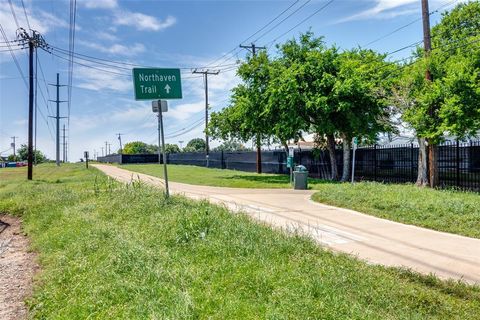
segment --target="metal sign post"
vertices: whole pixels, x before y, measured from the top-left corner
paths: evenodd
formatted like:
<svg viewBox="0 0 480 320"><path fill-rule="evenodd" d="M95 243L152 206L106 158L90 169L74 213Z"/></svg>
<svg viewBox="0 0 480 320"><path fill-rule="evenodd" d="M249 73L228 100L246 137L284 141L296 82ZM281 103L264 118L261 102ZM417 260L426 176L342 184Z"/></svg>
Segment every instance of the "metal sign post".
<svg viewBox="0 0 480 320"><path fill-rule="evenodd" d="M166 193L166 197L169 198L169 193L167 169L167 162L164 137L163 120L163 112L167 112L168 108L167 99L182 99L182 95L181 76L180 69L164 68L133 68L132 71L134 88L135 100L152 100L152 111L158 114L158 120L159 150L158 154L160 163L163 153L164 174ZM166 99L164 100L157 100L159 99Z"/></svg>
<svg viewBox="0 0 480 320"><path fill-rule="evenodd" d="M89 154L89 153L90 152L86 151L85 150L84 155L86 163L86 169L88 169Z"/></svg>
<svg viewBox="0 0 480 320"><path fill-rule="evenodd" d="M167 161L166 154L164 137L163 122L163 112L168 112L168 102L165 100L159 100L155 101L152 101L152 108L153 112L158 112L158 138L159 150L158 154L159 158L159 165L163 156L164 174L165 186L166 192L166 196L168 199L169 195L168 177L167 168Z"/></svg>

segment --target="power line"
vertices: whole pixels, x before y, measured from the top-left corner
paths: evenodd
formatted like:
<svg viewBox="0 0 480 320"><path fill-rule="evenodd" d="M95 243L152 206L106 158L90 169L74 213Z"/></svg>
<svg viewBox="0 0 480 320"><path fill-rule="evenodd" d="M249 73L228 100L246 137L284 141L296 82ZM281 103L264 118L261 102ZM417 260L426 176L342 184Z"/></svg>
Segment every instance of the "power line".
<svg viewBox="0 0 480 320"><path fill-rule="evenodd" d="M365 47L384 39L404 29L413 24L422 20L422 18L420 17L406 24L401 26L394 30L380 37L369 42L361 47ZM429 15L432 15L439 12L441 9L454 3L458 1L459 0L454 0L443 4L435 10L430 12Z"/></svg>
<svg viewBox="0 0 480 320"><path fill-rule="evenodd" d="M18 30L20 27L15 11L13 7L12 1L10 0L8 0L10 6L11 12L13 16L15 23L17 27Z"/></svg>
<svg viewBox="0 0 480 320"><path fill-rule="evenodd" d="M278 36L268 44L269 47L275 42L279 39L293 30L311 18L328 7L331 4L336 0L331 0L329 1L321 7L305 18L298 23L294 26L285 32Z"/></svg>
<svg viewBox="0 0 480 320"><path fill-rule="evenodd" d="M73 63L84 67L89 68L107 73L126 77L131 78L133 74L129 73L124 73L108 70L102 67L99 67L83 63L77 61L73 61ZM44 50L53 56L63 60L70 61L70 59L48 51ZM200 76L193 76L189 77L182 77L182 79L196 79L202 77ZM126 70L130 70L132 69L128 69Z"/></svg>
<svg viewBox="0 0 480 320"><path fill-rule="evenodd" d="M101 58L75 52L74 51L74 56L78 59L88 61L102 65L118 68L118 69L131 70L131 68L127 68L118 66L115 65L121 65L135 67L154 68L154 66L141 65L141 64L125 62L123 61L117 61L109 59ZM60 48L55 46L51 46L56 52L66 54L72 53L68 50ZM236 64L237 63L231 63L229 64L220 65L212 66L208 66L211 68L219 68L229 66ZM200 69L206 67L179 67L179 69L184 70L191 70L196 68ZM100 61L106 62L107 63L98 62ZM99 61L93 61L97 59Z"/></svg>
<svg viewBox="0 0 480 320"><path fill-rule="evenodd" d="M27 24L29 29L31 29L30 23L28 17L25 7L24 2L25 1L21 0L21 2L25 16Z"/></svg>
<svg viewBox="0 0 480 320"><path fill-rule="evenodd" d="M68 132L69 130L71 109L72 99L72 95L73 87L72 89L73 79L74 60L75 42L76 20L76 0L70 0L70 9L69 32L69 48L70 54L69 59L68 82L68 101L67 105L68 105L67 122Z"/></svg>
<svg viewBox="0 0 480 320"><path fill-rule="evenodd" d="M275 17L265 25L257 31L242 41L240 42L242 43L246 42L262 31L270 25L279 18L296 4L300 1L294 1L294 2ZM208 64L207 63L207 67L209 67L213 64L218 61L226 61L230 60L233 56L226 59L224 59L235 52L239 52L240 51L238 47L236 45L235 47L215 60ZM311 1L312 0L308 0L307 3ZM301 6L305 6L306 3Z"/></svg>
<svg viewBox="0 0 480 320"><path fill-rule="evenodd" d="M308 4L312 0L308 0L291 13L288 15L278 23L271 28L260 36L256 38L254 42L256 42L267 34L274 30L276 28L281 24Z"/></svg>
<svg viewBox="0 0 480 320"><path fill-rule="evenodd" d="M22 70L14 53L10 45L8 45L12 58L22 78L27 89L28 89L28 85ZM0 32L7 43L8 43L8 40L5 32L2 25L0 23Z"/></svg>

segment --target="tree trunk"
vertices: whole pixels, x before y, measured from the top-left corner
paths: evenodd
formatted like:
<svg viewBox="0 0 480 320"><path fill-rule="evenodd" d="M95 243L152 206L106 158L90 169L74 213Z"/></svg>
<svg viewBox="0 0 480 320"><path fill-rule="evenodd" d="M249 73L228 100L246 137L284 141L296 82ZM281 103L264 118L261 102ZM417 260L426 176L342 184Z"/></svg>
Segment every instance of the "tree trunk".
<svg viewBox="0 0 480 320"><path fill-rule="evenodd" d="M430 187L433 188L437 187L439 183L438 170L438 146L432 143L429 143L428 148L428 153L429 173L429 177Z"/></svg>
<svg viewBox="0 0 480 320"><path fill-rule="evenodd" d="M416 184L418 186L424 187L429 185L428 176L427 154L425 139L423 138L418 138L419 146L418 168L418 174Z"/></svg>
<svg viewBox="0 0 480 320"><path fill-rule="evenodd" d="M256 170L258 174L262 173L262 167L261 148L261 138L259 133L256 138L256 145L257 149L256 152Z"/></svg>
<svg viewBox="0 0 480 320"><path fill-rule="evenodd" d="M350 140L346 137L344 135L342 144L343 146L343 169L342 173L341 182L346 182L350 180L350 157L351 151L350 153L351 144Z"/></svg>
<svg viewBox="0 0 480 320"><path fill-rule="evenodd" d="M335 139L333 134L329 134L331 135L327 135L327 149L329 153L331 168L331 180L338 180L338 174L337 163L335 153Z"/></svg>

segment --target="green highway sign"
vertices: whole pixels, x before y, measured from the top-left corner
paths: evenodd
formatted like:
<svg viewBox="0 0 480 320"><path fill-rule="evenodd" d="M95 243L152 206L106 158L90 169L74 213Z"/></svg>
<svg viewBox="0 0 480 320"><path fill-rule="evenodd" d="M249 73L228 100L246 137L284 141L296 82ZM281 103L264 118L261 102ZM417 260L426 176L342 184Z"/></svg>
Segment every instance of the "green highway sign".
<svg viewBox="0 0 480 320"><path fill-rule="evenodd" d="M293 168L293 164L294 160L293 162L294 158L292 156L288 156L287 159L287 168Z"/></svg>
<svg viewBox="0 0 480 320"><path fill-rule="evenodd" d="M133 74L134 84L135 100L147 100L170 99L181 99L182 95L181 78L180 69L149 68L133 68Z"/></svg>

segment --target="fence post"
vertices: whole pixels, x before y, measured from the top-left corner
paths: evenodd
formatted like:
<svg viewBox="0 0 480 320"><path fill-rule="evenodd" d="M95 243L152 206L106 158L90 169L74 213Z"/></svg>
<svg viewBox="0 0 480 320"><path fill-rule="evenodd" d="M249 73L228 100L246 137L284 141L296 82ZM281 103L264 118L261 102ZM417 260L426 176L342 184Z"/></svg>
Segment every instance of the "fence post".
<svg viewBox="0 0 480 320"><path fill-rule="evenodd" d="M459 187L460 187L460 146L458 138L456 140L456 186Z"/></svg>
<svg viewBox="0 0 480 320"><path fill-rule="evenodd" d="M410 176L411 182L413 182L415 181L414 172L414 146L412 142L410 145L410 163L411 161Z"/></svg>
<svg viewBox="0 0 480 320"><path fill-rule="evenodd" d="M224 152L225 151L221 150L221 161L220 165L221 169L225 169L224 156Z"/></svg>
<svg viewBox="0 0 480 320"><path fill-rule="evenodd" d="M375 143L374 148L374 181L377 181L377 146Z"/></svg>

